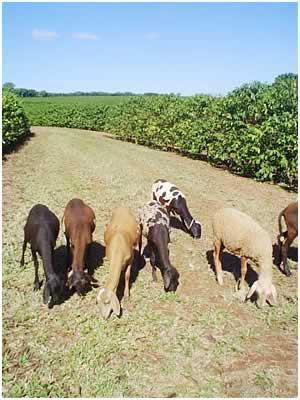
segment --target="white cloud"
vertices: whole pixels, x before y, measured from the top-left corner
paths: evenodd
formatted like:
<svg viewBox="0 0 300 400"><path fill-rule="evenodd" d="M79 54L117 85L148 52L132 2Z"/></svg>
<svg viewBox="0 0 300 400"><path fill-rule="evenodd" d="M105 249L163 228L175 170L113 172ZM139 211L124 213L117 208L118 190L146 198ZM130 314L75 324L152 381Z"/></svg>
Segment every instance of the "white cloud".
<svg viewBox="0 0 300 400"><path fill-rule="evenodd" d="M82 33L73 33L72 36L73 38L81 40L98 40L98 38L96 34L92 33L84 32L80 32Z"/></svg>
<svg viewBox="0 0 300 400"><path fill-rule="evenodd" d="M55 32L45 30L35 29L32 32L32 38L35 40L51 40L56 39L60 36Z"/></svg>

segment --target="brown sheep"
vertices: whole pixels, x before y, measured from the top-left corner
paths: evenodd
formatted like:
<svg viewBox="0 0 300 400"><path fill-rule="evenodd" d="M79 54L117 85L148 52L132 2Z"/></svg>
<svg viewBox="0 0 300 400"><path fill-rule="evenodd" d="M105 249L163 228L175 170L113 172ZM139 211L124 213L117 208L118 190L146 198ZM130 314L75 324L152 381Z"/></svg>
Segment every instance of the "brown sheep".
<svg viewBox="0 0 300 400"><path fill-rule="evenodd" d="M65 209L63 217L65 228L65 235L67 243L67 253L68 265L70 258L70 247L71 245L72 259L71 271L69 274L69 278L68 282L70 288L75 288L76 292L81 295L91 288L91 277L85 272L86 256L87 258L88 246L93 242L92 235L95 229L95 215L93 210L80 199L75 198L68 203Z"/></svg>
<svg viewBox="0 0 300 400"><path fill-rule="evenodd" d="M294 240L298 235L298 202L293 202L288 205L285 209L281 211L278 217L279 230L278 241L280 260L280 267L287 276L291 276L291 272L287 264L287 256L288 250L290 246ZM285 222L287 229L284 233L282 230L282 217L284 217Z"/></svg>

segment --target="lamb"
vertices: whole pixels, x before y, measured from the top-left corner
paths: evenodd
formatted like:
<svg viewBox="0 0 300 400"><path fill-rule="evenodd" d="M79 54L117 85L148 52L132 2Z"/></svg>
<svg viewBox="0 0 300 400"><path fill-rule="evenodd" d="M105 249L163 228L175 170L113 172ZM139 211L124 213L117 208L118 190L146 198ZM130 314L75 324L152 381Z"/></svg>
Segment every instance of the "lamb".
<svg viewBox="0 0 300 400"><path fill-rule="evenodd" d="M42 260L46 279L43 292L43 303L48 305L49 308L60 302L64 295L65 291L65 281L59 277L54 270L53 265L53 253L59 231L59 221L55 214L49 210L49 208L41 204L37 204L30 210L24 229L24 238L22 256L19 264L24 267L24 256L26 249L27 243L30 243L35 270L34 290L40 290L40 283L38 273L38 264L37 253L39 254Z"/></svg>
<svg viewBox="0 0 300 400"><path fill-rule="evenodd" d="M169 233L170 229L170 218L166 208L156 201L151 201L139 210L140 223L142 228L142 234L148 239L148 248L150 251L150 261L152 268L153 281L157 281L156 270L156 266L160 269L163 279L165 292L176 291L178 284L179 274L175 267L172 266L169 257L168 245L170 241Z"/></svg>
<svg viewBox="0 0 300 400"><path fill-rule="evenodd" d="M125 284L124 297L128 298L130 294L129 289L131 266L134 256L134 249L139 243L141 236L141 232L135 216L131 209L124 207L120 207L114 210L110 222L106 226L104 235L104 239L106 246L106 254L110 262L110 270L108 279L104 288L101 288L97 296L97 302L100 306L100 313L105 320L110 316L111 311L117 315L120 315L120 304L116 294L122 271L125 275Z"/></svg>
<svg viewBox="0 0 300 400"><path fill-rule="evenodd" d="M152 194L153 200L157 201L166 207L169 213L171 213L179 215L183 224L187 229L193 238L201 238L201 226L200 222L195 220L192 216L187 206L187 203L184 194L173 184L163 179L159 179L154 182L152 189Z"/></svg>
<svg viewBox="0 0 300 400"><path fill-rule="evenodd" d="M73 256L71 268L68 281L70 289L74 288L79 295L82 295L91 288L91 278L88 273L85 272L85 267L88 250L88 247L93 241L92 235L95 229L96 218L93 210L80 199L75 198L69 201L65 209L62 221L64 220L65 230L65 234L67 245L67 255L68 263L69 265L70 253L70 244Z"/></svg>
<svg viewBox="0 0 300 400"><path fill-rule="evenodd" d="M298 235L298 202L293 202L288 205L285 209L281 211L278 217L279 230L278 243L280 258L279 263L280 261L280 266L282 270L287 276L291 276L291 272L287 264L287 256L288 250L290 246L294 240ZM282 230L282 217L284 217L285 222L287 229L284 233Z"/></svg>
<svg viewBox="0 0 300 400"><path fill-rule="evenodd" d="M240 289L244 287L245 277L247 270L247 259L253 261L260 269L258 280L252 285L246 297L248 300L256 291L258 296L257 302L258 308L265 305L266 299L272 305L277 302L277 294L275 286L272 283L272 243L268 234L260 225L247 215L235 209L229 208L220 209L214 216L213 221L214 251L214 260L218 284L223 285L221 258L221 254L224 248L236 255L241 256L241 277L236 287Z"/></svg>

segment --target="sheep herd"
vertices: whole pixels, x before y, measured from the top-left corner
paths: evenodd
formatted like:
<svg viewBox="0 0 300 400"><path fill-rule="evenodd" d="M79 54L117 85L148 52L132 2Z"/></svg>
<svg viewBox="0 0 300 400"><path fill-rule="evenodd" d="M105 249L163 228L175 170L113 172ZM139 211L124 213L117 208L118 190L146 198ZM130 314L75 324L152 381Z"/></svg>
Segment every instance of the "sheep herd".
<svg viewBox="0 0 300 400"><path fill-rule="evenodd" d="M179 273L170 260L168 247L170 240L170 214L180 217L185 231L197 240L201 238L202 230L200 222L194 219L188 208L186 197L175 185L160 178L152 185L152 200L139 209L137 216L130 208L122 207L115 209L109 222L105 227L104 238L106 249L106 255L110 263L109 275L106 283L97 293L96 300L102 317L106 319L113 313L120 315L121 309L117 291L122 279L125 283L124 298L129 297L131 268L136 250L142 257L142 237L147 238L147 244L144 248L143 255L150 258L153 280L157 281L156 268L161 272L165 291L176 291L179 284ZM43 303L50 307L61 302L72 290L81 295L85 294L95 281L89 269L89 259L93 240L92 236L96 226L96 218L93 210L80 199L72 199L66 206L61 223L64 227L67 251L67 269L65 274L60 274L54 269L53 256L60 225L58 217L43 204L34 205L29 213L24 229L23 251L20 263L24 267L24 253L29 242L35 269L34 290L40 290L37 253L42 258L46 280L43 291ZM273 254L272 242L270 236L259 224L246 214L232 208L224 208L217 211L212 219L214 254L214 265L217 281L221 286L223 283L221 253L225 249L241 258L241 273L235 290L245 294L244 299L251 298L255 293L257 306L261 307L267 302L272 305L277 303L277 291L272 282ZM280 268L288 277L291 273L287 264L287 250L298 234L298 202L289 204L279 215L278 260ZM245 283L248 259L258 267L258 278L249 289ZM284 218L287 230L282 232L282 218Z"/></svg>

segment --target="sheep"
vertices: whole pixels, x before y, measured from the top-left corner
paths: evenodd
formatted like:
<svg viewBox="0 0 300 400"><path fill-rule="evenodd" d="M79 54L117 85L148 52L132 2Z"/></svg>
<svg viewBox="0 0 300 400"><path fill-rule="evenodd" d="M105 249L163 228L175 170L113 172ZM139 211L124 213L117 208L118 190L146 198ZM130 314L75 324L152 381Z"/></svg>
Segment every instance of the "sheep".
<svg viewBox="0 0 300 400"><path fill-rule="evenodd" d="M298 235L298 202L293 202L288 205L285 209L281 211L278 217L279 230L278 241L278 245L280 257L279 264L280 262L280 267L287 276L291 276L291 272L287 264L287 256L288 250L290 246L294 240ZM282 217L284 217L285 222L287 229L284 233L282 230Z"/></svg>
<svg viewBox="0 0 300 400"><path fill-rule="evenodd" d="M35 270L34 289L35 291L40 289L40 283L38 273L38 264L37 253L39 254L42 260L46 279L43 292L43 303L48 305L49 308L58 303L63 298L65 291L65 281L59 277L54 270L53 265L53 253L59 231L59 221L55 214L49 210L49 208L41 204L37 204L31 208L24 229L24 239L22 252L22 256L20 262L22 268L24 265L24 256L26 249L27 243L30 243L32 256L34 263Z"/></svg>
<svg viewBox="0 0 300 400"><path fill-rule="evenodd" d="M254 282L245 298L250 298L256 291L258 296L257 302L257 306L261 307L265 305L266 299L273 306L277 301L277 294L275 286L272 283L272 243L268 234L260 225L247 215L233 208L225 208L216 212L213 218L214 254L214 258L217 280L220 285L223 285L221 258L221 254L224 248L236 255L241 256L241 277L237 284L237 289L244 288L245 277L247 270L247 259L253 261L260 269L258 280Z"/></svg>
<svg viewBox="0 0 300 400"><path fill-rule="evenodd" d="M129 289L131 266L134 256L134 249L139 243L141 236L140 227L132 210L125 207L119 207L113 211L110 222L106 226L104 234L104 239L106 247L106 255L110 262L110 272L105 287L99 290L96 300L100 307L100 313L105 320L110 316L111 311L119 317L120 311L120 303L116 294L122 271L125 275L125 284L124 297L128 298L130 294Z"/></svg>
<svg viewBox="0 0 300 400"><path fill-rule="evenodd" d="M157 281L156 270L156 266L160 269L163 279L165 292L176 291L178 284L179 274L175 267L172 266L169 257L169 252L168 245L170 241L169 233L170 229L170 218L166 208L156 201L151 201L139 210L140 223L142 228L142 234L148 239L148 248L150 251L150 261L152 268L153 281Z"/></svg>
<svg viewBox="0 0 300 400"><path fill-rule="evenodd" d="M88 247L93 241L92 235L96 226L96 218L93 210L80 199L75 198L69 201L66 207L62 219L62 223L64 220L65 230L65 234L67 245L67 254L68 266L69 268L70 252L70 245L72 252L72 262L68 280L69 288L75 288L78 295L82 295L91 288L91 278L89 274L85 272L85 265L88 251Z"/></svg>
<svg viewBox="0 0 300 400"><path fill-rule="evenodd" d="M152 194L153 200L157 201L166 207L169 213L171 213L179 215L183 224L186 228L193 238L201 238L201 226L200 222L194 219L191 214L187 206L187 203L184 194L173 184L163 179L159 179L154 182L152 189Z"/></svg>

